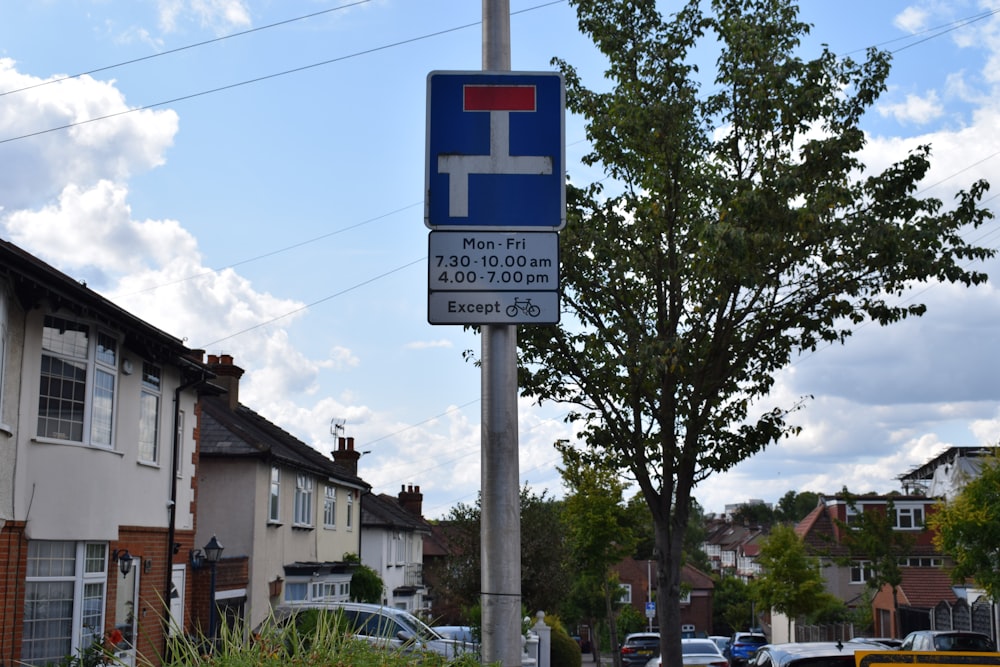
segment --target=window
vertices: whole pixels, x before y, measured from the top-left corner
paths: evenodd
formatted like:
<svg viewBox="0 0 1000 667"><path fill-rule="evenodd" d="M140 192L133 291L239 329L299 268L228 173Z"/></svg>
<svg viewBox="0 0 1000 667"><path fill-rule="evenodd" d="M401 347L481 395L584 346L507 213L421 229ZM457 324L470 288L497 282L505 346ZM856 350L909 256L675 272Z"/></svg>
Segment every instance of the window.
<svg viewBox="0 0 1000 667"><path fill-rule="evenodd" d="M619 591L618 602L624 604L631 604L632 600L632 591L631 584L619 584Z"/></svg>
<svg viewBox="0 0 1000 667"><path fill-rule="evenodd" d="M874 575L873 567L870 561L861 560L859 561L853 561L851 567L851 578L850 580L852 584L863 584L868 582Z"/></svg>
<svg viewBox="0 0 1000 667"><path fill-rule="evenodd" d="M271 472L269 510L268 521L274 523L280 522L280 507L279 503L280 493L280 471L277 466L272 466Z"/></svg>
<svg viewBox="0 0 1000 667"><path fill-rule="evenodd" d="M906 567L942 567L942 559L937 557L907 557L899 559L899 565Z"/></svg>
<svg viewBox="0 0 1000 667"><path fill-rule="evenodd" d="M922 529L924 522L924 514L922 506L898 506L895 508L896 522L896 528L901 529Z"/></svg>
<svg viewBox="0 0 1000 667"><path fill-rule="evenodd" d="M327 484L324 489L324 527L328 529L335 529L336 525L336 487Z"/></svg>
<svg viewBox="0 0 1000 667"><path fill-rule="evenodd" d="M325 576L313 579L301 578L289 578L284 584L284 600L288 603L321 601L330 602L347 602L350 598L350 586L349 575L338 574Z"/></svg>
<svg viewBox="0 0 1000 667"><path fill-rule="evenodd" d="M158 463L158 443L161 388L161 372L159 367L143 361L139 413L139 461L147 463Z"/></svg>
<svg viewBox="0 0 1000 667"><path fill-rule="evenodd" d="M313 480L307 475L301 474L297 476L296 483L294 507L294 525L303 526L312 526L312 512Z"/></svg>
<svg viewBox="0 0 1000 667"><path fill-rule="evenodd" d="M0 289L0 426L4 425L3 414L4 399L3 394L6 362L7 334L7 304L4 291Z"/></svg>
<svg viewBox="0 0 1000 667"><path fill-rule="evenodd" d="M28 665L45 665L58 662L101 639L103 635L107 578L107 546L103 543L82 543L66 541L29 541L28 546L24 625L21 661Z"/></svg>
<svg viewBox="0 0 1000 667"><path fill-rule="evenodd" d="M349 488L346 498L347 498L346 507L347 511L346 520L346 528L351 531L353 524L353 519L354 491Z"/></svg>
<svg viewBox="0 0 1000 667"><path fill-rule="evenodd" d="M178 479L183 478L183 466L179 463L184 461L184 433L185 415L184 411L178 411L176 418L176 439L177 459L178 463L176 470L176 475Z"/></svg>
<svg viewBox="0 0 1000 667"><path fill-rule="evenodd" d="M113 445L113 422L117 376L117 339L100 330L93 336L89 325L54 316L46 315L43 326L38 423L38 437L78 442L109 448Z"/></svg>

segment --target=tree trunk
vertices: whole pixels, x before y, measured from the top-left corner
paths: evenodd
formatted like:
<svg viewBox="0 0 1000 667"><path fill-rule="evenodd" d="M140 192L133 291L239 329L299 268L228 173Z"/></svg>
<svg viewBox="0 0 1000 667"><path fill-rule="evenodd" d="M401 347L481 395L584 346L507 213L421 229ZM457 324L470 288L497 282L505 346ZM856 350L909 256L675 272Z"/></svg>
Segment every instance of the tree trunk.
<svg viewBox="0 0 1000 667"><path fill-rule="evenodd" d="M622 667L622 663L621 652L618 650L617 625L614 609L614 601L611 589L607 582L603 585L606 606L607 620L609 627L609 637L610 649L612 653L613 663L614 667Z"/></svg>
<svg viewBox="0 0 1000 667"><path fill-rule="evenodd" d="M678 531L677 526L682 519L686 523L687 517L683 507L676 506L673 518L668 515L666 528L659 521L655 521L655 530L657 586L656 612L660 635L661 664L666 665L682 665L681 642L681 625L680 602L683 530ZM677 516L684 512L684 517Z"/></svg>

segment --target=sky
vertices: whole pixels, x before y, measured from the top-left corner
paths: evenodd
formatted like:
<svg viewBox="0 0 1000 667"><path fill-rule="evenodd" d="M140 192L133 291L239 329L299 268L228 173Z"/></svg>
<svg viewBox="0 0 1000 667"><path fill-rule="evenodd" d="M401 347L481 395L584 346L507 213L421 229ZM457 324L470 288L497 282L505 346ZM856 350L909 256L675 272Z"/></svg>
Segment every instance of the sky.
<svg viewBox="0 0 1000 667"><path fill-rule="evenodd" d="M0 22L0 237L17 244L147 321L208 354L229 354L244 371L240 402L324 452L334 446L331 423L339 420L362 452L358 472L379 493L396 494L404 484L421 486L427 518L441 518L458 503L475 503L480 484L480 371L463 353L479 355L480 339L460 326L427 324L427 230L423 221L427 74L482 69L481 3L468 0L48 0L4 5ZM780 374L772 398L786 405L811 395L794 419L803 431L697 486L694 496L708 513L751 499L775 502L788 491L897 491L897 477L949 446L995 445L1000 431L1000 377L996 353L1000 323L1000 260L980 267L995 276L982 286L923 285L905 299L928 303L926 316L889 327L861 326L846 344L799 356ZM950 204L955 193L981 178L1000 184L1000 0L804 1L801 16L814 27L801 46L806 58L826 43L835 53L861 59L870 45L895 52L888 89L863 123L869 139L862 157L872 170L884 168L919 144L931 144L933 166L920 191ZM600 89L606 63L578 27L570 4L551 0L510 0L512 70L545 73L556 56L576 66L587 86ZM574 436L563 407L518 402L520 483L555 498L563 496L554 441ZM575 184L601 180L603 172L580 162L589 149L582 118L566 118L566 167ZM997 221L968 236L989 248L1000 245Z"/></svg>

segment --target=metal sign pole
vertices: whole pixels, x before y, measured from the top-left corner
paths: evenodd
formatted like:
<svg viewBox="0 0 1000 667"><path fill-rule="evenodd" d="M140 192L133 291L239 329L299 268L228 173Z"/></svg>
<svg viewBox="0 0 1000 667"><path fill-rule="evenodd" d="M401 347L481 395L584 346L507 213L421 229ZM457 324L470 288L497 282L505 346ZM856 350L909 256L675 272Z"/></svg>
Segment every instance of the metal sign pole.
<svg viewBox="0 0 1000 667"><path fill-rule="evenodd" d="M482 342L481 388L482 394L481 459L481 556L482 658L484 664L500 661L505 667L521 666L521 586L519 477L516 352L517 326L509 325L485 325L481 328ZM483 0L483 71L509 71L511 67L510 48L510 17L509 0Z"/></svg>

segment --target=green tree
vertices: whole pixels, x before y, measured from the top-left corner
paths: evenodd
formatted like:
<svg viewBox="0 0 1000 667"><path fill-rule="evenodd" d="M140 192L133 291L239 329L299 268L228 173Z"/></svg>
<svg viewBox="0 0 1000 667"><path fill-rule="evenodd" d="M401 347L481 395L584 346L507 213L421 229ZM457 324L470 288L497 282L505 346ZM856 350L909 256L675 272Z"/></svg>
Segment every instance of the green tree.
<svg viewBox="0 0 1000 667"><path fill-rule="evenodd" d="M775 514L773 509L765 503L756 502L754 503L745 503L738 506L733 513L733 522L753 527L761 527L766 528L775 522Z"/></svg>
<svg viewBox="0 0 1000 667"><path fill-rule="evenodd" d="M902 582L902 570L899 561L911 553L915 540L914 535L896 530L895 505L890 498L883 508L879 507L858 511L855 497L845 487L842 493L854 513L849 522L835 521L841 532L840 544L848 549L847 559L837 559L843 565L857 565L859 560L866 563L866 584L873 596L884 586L890 586L896 623L895 636L902 637L898 601L898 588Z"/></svg>
<svg viewBox="0 0 1000 667"><path fill-rule="evenodd" d="M583 465L577 451L559 442L557 446L562 456L563 465L559 470L569 492L564 502L563 516L571 564L579 586L587 597L592 597L595 588L603 603L602 613L588 619L590 627L598 627L598 622L607 622L611 648L619 645L617 621L620 593L620 583L612 568L634 552L637 540L628 526L629 515L622 498L626 483L613 471L604 467ZM621 665L620 653L613 652L614 665Z"/></svg>
<svg viewBox="0 0 1000 667"><path fill-rule="evenodd" d="M929 514L927 520L928 527L934 532L934 543L937 548L951 557L955 564L951 574L954 581L960 582L970 578L994 601L1000 601L1000 454L995 450L992 457L982 459L982 465L979 476L969 480L961 490L952 500L939 503L935 512Z"/></svg>
<svg viewBox="0 0 1000 667"><path fill-rule="evenodd" d="M520 490L521 558L522 603L530 610L557 611L569 592L571 574L562 566L568 560L561 518L561 503L548 496L546 491L536 494L526 487ZM427 573L434 584L436 597L434 613L442 618L455 618L460 610L468 610L478 604L481 586L481 506L478 498L475 504L458 503L440 523L448 545L449 555L447 560Z"/></svg>
<svg viewBox="0 0 1000 667"><path fill-rule="evenodd" d="M817 507L820 495L814 492L806 491L799 493L793 490L789 490L778 502L776 512L777 518L783 522L796 523L803 519L812 511Z"/></svg>
<svg viewBox="0 0 1000 667"><path fill-rule="evenodd" d="M828 602L829 595L826 590L818 559L807 554L805 545L790 525L776 525L762 543L757 561L763 572L753 583L753 595L764 608L770 608L786 615L790 637L792 620Z"/></svg>
<svg viewBox="0 0 1000 667"><path fill-rule="evenodd" d="M375 570L365 565L357 565L352 575L350 586L350 599L353 601L371 603L381 603L383 599L384 583L382 579Z"/></svg>
<svg viewBox="0 0 1000 667"><path fill-rule="evenodd" d="M848 338L854 327L869 319L883 325L924 313L925 305L897 298L921 281L982 282L987 276L965 266L993 255L993 250L969 244L966 227L982 225L992 215L978 204L988 186L981 181L958 193L953 209L915 193L929 166L929 147L921 147L880 172L868 173L858 156L866 140L859 122L885 88L890 55L872 49L863 62L838 58L823 47L812 60L798 57L800 38L808 32L791 0L689 0L668 18L659 13L656 0L573 0L580 26L609 61L605 76L588 88L571 64L556 60L566 80L568 110L584 118L593 150L585 161L603 167L613 191L599 183L567 189L569 223L561 234L562 321L558 326L523 327L519 335L519 384L525 395L572 406L567 418L580 424L582 446L592 460L621 468L635 481L652 513L657 554L658 609L665 663L680 664L680 612L682 549L695 485L798 431L789 416L802 402L782 406L769 396L776 374L799 353ZM699 72L696 59L708 49L717 54L715 77Z"/></svg>
<svg viewBox="0 0 1000 667"><path fill-rule="evenodd" d="M753 623L753 615L754 611L747 583L738 577L727 575L721 575L714 580L715 586L713 593L713 632L717 634L731 636L734 632L742 629Z"/></svg>

